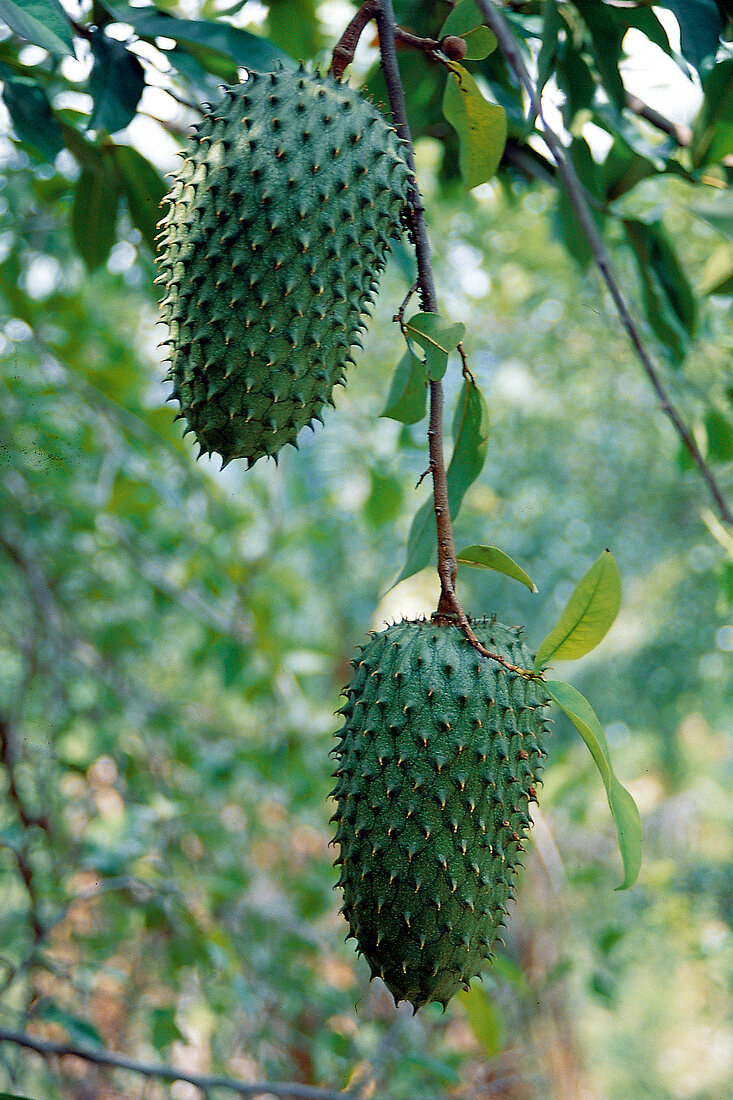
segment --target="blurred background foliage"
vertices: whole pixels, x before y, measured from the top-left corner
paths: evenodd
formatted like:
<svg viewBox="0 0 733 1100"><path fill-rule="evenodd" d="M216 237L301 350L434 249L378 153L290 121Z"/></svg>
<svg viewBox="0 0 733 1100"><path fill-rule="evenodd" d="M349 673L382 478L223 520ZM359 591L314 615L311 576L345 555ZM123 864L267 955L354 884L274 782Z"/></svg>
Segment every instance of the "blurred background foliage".
<svg viewBox="0 0 733 1100"><path fill-rule="evenodd" d="M63 51L66 24L35 45L0 27L0 71L7 114L0 163L0 1026L250 1080L292 1080L399 1100L445 1096L721 1100L733 1075L733 871L730 653L733 649L733 536L710 510L705 490L658 407L582 245L543 148L523 122L519 97L497 54L473 66L487 92L508 109L511 139L497 180L466 195L457 176L455 139L439 112L444 72L415 53L401 53L444 313L466 324L470 366L490 405L492 432L486 469L465 497L456 542L493 542L518 559L541 589L537 596L501 577L467 570L459 578L466 608L525 625L535 646L551 626L575 582L605 545L613 550L625 579L622 613L602 647L570 673L601 716L621 779L633 791L645 823L645 863L636 888L615 894L620 869L603 790L588 753L559 718L524 876L499 961L470 994L441 1010L400 1011L344 939L329 850L332 717L354 645L388 618L433 610L438 579L428 570L387 592L402 563L410 520L428 488L413 489L426 464L424 429L378 418L402 346L391 318L411 279L410 258L400 253L387 272L363 354L322 429L273 463L246 472L195 457L165 401L151 246L158 203L194 109L242 66L269 67L277 55L323 57L354 9L343 3L102 5L64 4L76 58ZM733 289L730 86L724 5L697 3L695 25L657 7L547 3L505 5L527 52L548 69L548 93L625 283L645 313L649 345L661 356L666 381L724 487L732 488L730 293ZM0 1045L0 1088L38 1100L197 1097L198 1090L34 1055L8 1043ZM675 88L675 138L619 101L641 81L660 111ZM415 33L436 34L448 5L396 3L398 18ZM373 42L363 41L354 70L379 94ZM450 403L461 380L456 362L445 379ZM649 61L644 35L663 58Z"/></svg>

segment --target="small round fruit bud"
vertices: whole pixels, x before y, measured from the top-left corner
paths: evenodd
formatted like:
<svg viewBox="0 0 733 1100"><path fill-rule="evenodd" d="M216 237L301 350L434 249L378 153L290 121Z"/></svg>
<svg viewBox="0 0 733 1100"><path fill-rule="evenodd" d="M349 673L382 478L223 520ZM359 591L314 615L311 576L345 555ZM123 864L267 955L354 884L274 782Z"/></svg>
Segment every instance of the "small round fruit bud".
<svg viewBox="0 0 733 1100"><path fill-rule="evenodd" d="M463 60L466 56L468 49L466 41L460 37L452 35L448 35L441 39L440 44L440 49L449 60L458 61Z"/></svg>

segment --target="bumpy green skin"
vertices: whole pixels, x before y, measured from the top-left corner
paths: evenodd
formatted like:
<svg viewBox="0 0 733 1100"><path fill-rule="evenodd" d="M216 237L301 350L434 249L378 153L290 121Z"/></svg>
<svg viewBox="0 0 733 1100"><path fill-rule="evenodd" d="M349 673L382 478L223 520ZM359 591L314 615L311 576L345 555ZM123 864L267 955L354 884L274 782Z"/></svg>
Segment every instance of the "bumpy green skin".
<svg viewBox="0 0 733 1100"><path fill-rule="evenodd" d="M397 1001L404 999L418 1007L434 1000L444 1004L479 971L502 927L523 841L531 824L529 804L534 801L544 753L546 699L539 685L479 655L456 626L439 626L430 621L404 621L372 637L355 660L337 746L336 822L344 913L360 949L370 964L372 976L381 976ZM472 622L475 633L485 647L519 668L532 669L533 658L520 638L520 631L487 619Z"/></svg>
<svg viewBox="0 0 733 1100"><path fill-rule="evenodd" d="M336 384L343 381L352 345L361 345L359 335L385 263L390 240L398 236L411 180L400 139L377 109L344 83L301 70L250 75L245 84L227 89L224 100L206 114L194 136L168 200L170 206L161 223L159 282L166 286L160 314L169 327L170 380L181 412L204 452L217 452L226 463L239 456L250 464L294 441L300 429L318 419Z"/></svg>

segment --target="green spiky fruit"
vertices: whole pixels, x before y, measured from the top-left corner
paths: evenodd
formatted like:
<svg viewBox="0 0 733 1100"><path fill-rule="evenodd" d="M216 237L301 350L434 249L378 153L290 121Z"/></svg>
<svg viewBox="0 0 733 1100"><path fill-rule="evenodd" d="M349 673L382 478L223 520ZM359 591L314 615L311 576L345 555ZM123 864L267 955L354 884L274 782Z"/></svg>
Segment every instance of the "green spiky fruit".
<svg viewBox="0 0 733 1100"><path fill-rule="evenodd" d="M240 456L250 464L295 442L299 430L316 420L344 375L378 285L391 239L398 236L411 181L401 141L380 112L346 84L302 70L250 75L245 84L227 89L223 101L208 111L195 134L168 198L169 208L161 223L159 281L165 285L161 316L168 326L173 395L204 453L217 452L226 463Z"/></svg>
<svg viewBox="0 0 733 1100"><path fill-rule="evenodd" d="M355 671L340 712L345 719L334 752L338 760L335 816L344 914L374 977L381 976L397 1001L404 999L418 1007L432 1001L446 1002L477 973L488 957L503 925L536 791L544 753L546 699L539 684L480 655L457 626L425 621L403 621L372 637L352 663ZM512 665L531 670L533 658L516 630L489 619L472 622L479 642Z"/></svg>

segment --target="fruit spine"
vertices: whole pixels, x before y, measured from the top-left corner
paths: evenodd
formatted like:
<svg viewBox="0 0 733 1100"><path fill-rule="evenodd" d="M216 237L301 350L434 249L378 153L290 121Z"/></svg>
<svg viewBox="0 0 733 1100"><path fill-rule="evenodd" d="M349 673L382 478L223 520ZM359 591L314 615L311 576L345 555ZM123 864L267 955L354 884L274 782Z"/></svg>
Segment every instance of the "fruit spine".
<svg viewBox="0 0 733 1100"><path fill-rule="evenodd" d="M546 699L540 685L478 654L458 627L429 621L403 621L372 637L352 664L354 671L341 712L345 721L337 736L336 831L345 917L373 976L381 976L397 1001L405 999L417 1007L436 1000L444 1004L477 973L488 957L503 925L525 836L531 824L529 805L534 801L544 753ZM517 631L490 618L471 623L480 642L514 666L531 669L533 660Z"/></svg>
<svg viewBox="0 0 733 1100"><path fill-rule="evenodd" d="M204 453L217 452L225 464L237 457L247 458L248 466L292 443L301 429L319 419L335 385L342 382L376 290L391 239L398 238L412 180L399 137L377 109L346 84L302 70L251 74L245 84L227 89L223 100L204 115L168 197L169 209L161 221L159 282L166 288L160 312L169 329L170 379L183 416Z"/></svg>

